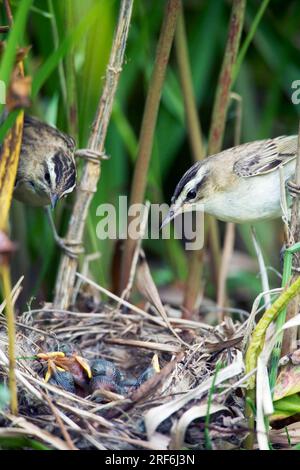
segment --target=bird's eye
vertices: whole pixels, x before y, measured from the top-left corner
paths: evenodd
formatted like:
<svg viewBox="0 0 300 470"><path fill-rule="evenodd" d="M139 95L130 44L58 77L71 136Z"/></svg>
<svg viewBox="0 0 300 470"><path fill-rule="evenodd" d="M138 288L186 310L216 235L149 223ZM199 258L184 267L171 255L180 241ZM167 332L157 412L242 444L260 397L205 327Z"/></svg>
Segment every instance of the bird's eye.
<svg viewBox="0 0 300 470"><path fill-rule="evenodd" d="M187 200L191 200L196 198L197 193L195 189L192 189L187 193L186 198Z"/></svg>
<svg viewBox="0 0 300 470"><path fill-rule="evenodd" d="M50 173L47 171L44 176L45 180L49 185L51 181L50 180Z"/></svg>

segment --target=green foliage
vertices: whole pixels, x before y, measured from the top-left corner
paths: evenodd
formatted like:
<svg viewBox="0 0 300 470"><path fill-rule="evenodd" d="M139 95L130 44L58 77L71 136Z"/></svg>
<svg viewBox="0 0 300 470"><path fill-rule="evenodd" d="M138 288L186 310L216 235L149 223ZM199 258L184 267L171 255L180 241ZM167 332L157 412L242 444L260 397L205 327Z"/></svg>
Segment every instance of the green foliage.
<svg viewBox="0 0 300 470"><path fill-rule="evenodd" d="M28 449L37 450L51 450L50 448L33 439L31 439L25 436L20 436L22 437L0 437L0 450L19 450L23 449L24 450Z"/></svg>
<svg viewBox="0 0 300 470"><path fill-rule="evenodd" d="M74 135L80 148L86 145L102 86L118 13L119 2L108 0L71 0L74 27L66 32L65 2L52 0L58 43L56 48L51 21L53 17L47 0L39 0L30 11L30 25L25 34L28 44L32 44L32 50L25 61L26 73L33 76L33 95L32 112L67 131L69 123L58 66L61 64L66 75L66 60L71 54L74 58L78 115L78 135ZM238 71L234 88L243 97L243 117L242 142L283 134L292 134L296 132L299 108L291 103L291 82L300 77L299 52L296 45L300 8L298 0L290 0L283 10L277 2L247 1L246 22L242 38L243 51L239 56ZM100 251L101 259L91 263L90 269L98 282L110 285L112 259L115 249L115 242L110 240L98 240L96 236L96 209L101 202L117 204L119 195L129 194L131 177L137 151L138 139L146 93L153 62L162 15L164 2L140 1L135 3L126 56L106 143L106 151L112 158L103 163L101 179L90 210L85 243L87 253ZM185 17L193 82L205 141L208 134L214 94L224 50L230 12L230 2L204 1L200 2L185 2ZM182 174L192 163L185 124L183 103L175 56L173 53L163 91L148 182L147 198L154 202L169 202L175 186ZM36 294L39 298L49 298L51 294L59 258L42 211L15 204L12 216L13 237L19 242L20 254L13 262L16 279L21 273L26 274L27 282L24 299ZM176 240L153 240L144 242L151 259L159 260L153 276L161 283L185 278L187 270L186 256L181 244ZM279 268L280 226L276 221L258 224L257 233L267 263ZM258 279L241 268L229 284L232 293L241 288L245 294L245 301L250 303L260 287ZM24 32L25 4L29 9L30 1L20 2L24 18L19 33L6 53L9 58L3 59L0 70L5 66L5 76L8 77L17 42ZM243 226L238 228L237 248L254 257L249 227ZM67 228L71 196L64 204L60 203L56 211L56 222L62 235ZM234 110L233 106L229 111L224 145L228 147L233 144ZM215 288L207 269L207 293ZM257 21L259 9L267 5L264 15ZM278 280L272 275L272 286L278 286ZM67 96L72 92L67 79Z"/></svg>

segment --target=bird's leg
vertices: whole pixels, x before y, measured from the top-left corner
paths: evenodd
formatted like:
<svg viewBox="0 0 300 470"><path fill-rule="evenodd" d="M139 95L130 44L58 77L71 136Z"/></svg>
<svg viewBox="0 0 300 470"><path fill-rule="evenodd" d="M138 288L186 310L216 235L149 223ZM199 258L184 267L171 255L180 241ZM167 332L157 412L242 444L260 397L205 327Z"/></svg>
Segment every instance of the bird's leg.
<svg viewBox="0 0 300 470"><path fill-rule="evenodd" d="M50 206L48 206L44 209L46 209L46 213L55 241L60 248L69 256L73 258L77 258L78 254L82 252L82 249L77 241L69 241L67 242L62 238L58 235L54 222ZM71 246L75 247L72 249ZM77 248L76 250L75 248L76 246Z"/></svg>

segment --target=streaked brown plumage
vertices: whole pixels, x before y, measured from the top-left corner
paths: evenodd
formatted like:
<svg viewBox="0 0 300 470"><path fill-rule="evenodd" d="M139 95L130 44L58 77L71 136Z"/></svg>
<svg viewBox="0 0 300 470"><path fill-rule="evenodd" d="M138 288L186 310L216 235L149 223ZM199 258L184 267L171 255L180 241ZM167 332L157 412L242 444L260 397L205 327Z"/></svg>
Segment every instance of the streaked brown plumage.
<svg viewBox="0 0 300 470"><path fill-rule="evenodd" d="M57 201L68 193L72 192L76 184L76 167L74 157L75 142L71 137L51 126L33 117L25 116L21 151L14 193L15 198L27 204L34 206L45 206L50 205L54 207Z"/></svg>

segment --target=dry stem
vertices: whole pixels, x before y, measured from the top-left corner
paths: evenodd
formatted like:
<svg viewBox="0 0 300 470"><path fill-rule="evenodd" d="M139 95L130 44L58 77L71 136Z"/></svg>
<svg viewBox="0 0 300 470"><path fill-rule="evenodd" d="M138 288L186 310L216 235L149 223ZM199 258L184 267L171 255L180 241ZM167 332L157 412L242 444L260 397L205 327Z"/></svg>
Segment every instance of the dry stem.
<svg viewBox="0 0 300 470"><path fill-rule="evenodd" d="M172 44L175 32L177 20L180 9L180 0L168 0L166 7L158 44L156 54L155 62L146 101L140 134L137 160L135 166L132 185L130 201L130 205L143 203L146 188L149 165L152 151L154 134L157 118L162 89L163 85ZM122 270L120 288L121 293L128 283L133 255L135 250L136 242L128 236L124 248L124 253L122 261ZM128 222L130 225L130 216Z"/></svg>
<svg viewBox="0 0 300 470"><path fill-rule="evenodd" d="M184 17L181 4L181 12L178 21L175 39L178 67L184 102L187 125L188 133L194 161L198 161L204 158L204 152L200 122L198 117L196 101L194 94L191 70L188 49ZM188 264L188 276L185 287L183 306L183 318L190 318L196 302L200 287L203 263L203 250L197 250L190 254Z"/></svg>
<svg viewBox="0 0 300 470"><path fill-rule="evenodd" d="M298 197L296 197L293 202L291 215L290 232L289 230L290 236L289 245L291 245L299 241L300 241L300 222L299 218L300 210L300 201ZM293 328L290 328L284 332L282 345L282 349L281 353L283 356L290 353L296 347L297 333L297 327ZM300 123L299 121L297 154L295 174L295 183L300 187ZM294 300L288 307L287 311L286 320L288 320L295 316L298 312L299 306L299 295ZM299 255L297 253L293 258L293 262L294 266L299 267L300 265ZM291 280L291 283L295 281L299 276L299 273L295 273Z"/></svg>
<svg viewBox="0 0 300 470"><path fill-rule="evenodd" d="M104 152L104 145L108 126L110 119L114 99L123 63L133 4L133 0L122 0L118 22L112 48L108 67L107 68L103 92L99 103L88 144L88 148L100 153ZM83 239L84 230L89 208L93 195L97 190L97 184L100 177L100 163L88 160L85 164L81 180L78 186L76 194L76 198L69 224L67 235L66 242L77 240L79 245ZM58 308L66 308L70 303L72 296L78 262L77 259L71 258L65 254L62 258L57 278L55 290L54 306Z"/></svg>
<svg viewBox="0 0 300 470"><path fill-rule="evenodd" d="M241 33L244 21L244 15L246 4L246 0L233 0L232 10L230 20L227 43L218 83L213 109L208 146L208 155L212 155L217 153L221 150L222 146L224 132L228 107L230 99L230 93L233 81L233 74L240 42ZM210 217L210 244L214 261L215 278L218 279L219 266L221 261L219 241L217 221Z"/></svg>

